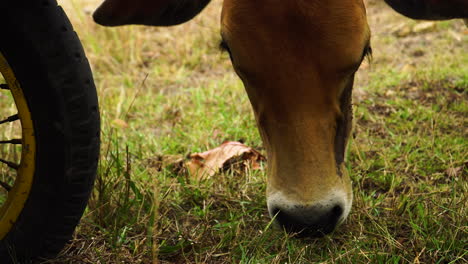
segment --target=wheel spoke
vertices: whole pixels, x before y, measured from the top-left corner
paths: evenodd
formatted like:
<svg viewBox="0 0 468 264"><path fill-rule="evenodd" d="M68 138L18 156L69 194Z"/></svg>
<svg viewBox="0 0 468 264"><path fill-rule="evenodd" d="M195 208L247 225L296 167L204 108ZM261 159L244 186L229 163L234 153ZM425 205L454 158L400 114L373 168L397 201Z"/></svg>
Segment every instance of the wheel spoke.
<svg viewBox="0 0 468 264"><path fill-rule="evenodd" d="M0 140L0 144L22 144L22 140L20 139L13 139L9 140Z"/></svg>
<svg viewBox="0 0 468 264"><path fill-rule="evenodd" d="M0 158L0 162L5 164L9 166L9 167L17 170L19 167L19 165L13 162L8 161Z"/></svg>
<svg viewBox="0 0 468 264"><path fill-rule="evenodd" d="M12 188L10 185L2 181L0 181L0 186L4 188L5 190L10 191Z"/></svg>
<svg viewBox="0 0 468 264"><path fill-rule="evenodd" d="M9 117L5 119L0 121L0 124L11 122L13 122L19 119L19 118L18 114L14 114L16 115L9 116Z"/></svg>
<svg viewBox="0 0 468 264"><path fill-rule="evenodd" d="M10 90L9 86L6 84L0 84L0 89Z"/></svg>

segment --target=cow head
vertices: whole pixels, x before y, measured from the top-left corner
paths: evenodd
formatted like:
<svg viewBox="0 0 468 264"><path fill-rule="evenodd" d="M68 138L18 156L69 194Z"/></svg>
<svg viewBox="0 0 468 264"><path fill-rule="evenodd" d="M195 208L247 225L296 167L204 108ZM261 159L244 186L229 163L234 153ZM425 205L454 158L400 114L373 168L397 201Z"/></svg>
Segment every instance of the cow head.
<svg viewBox="0 0 468 264"><path fill-rule="evenodd" d="M369 40L370 35L366 20L365 8L361 0L224 0L221 21L222 46L229 52L234 69L243 82L253 108L259 130L267 151L268 163L267 199L269 213L279 225L291 232L300 232L304 235L316 236L332 231L336 225L346 218L351 208L352 198L351 182L344 165L345 150L352 123L351 97L354 75L366 54L370 52ZM106 0L93 16L96 22L106 25L141 24L150 25L173 25L187 21L203 9L209 0Z"/></svg>

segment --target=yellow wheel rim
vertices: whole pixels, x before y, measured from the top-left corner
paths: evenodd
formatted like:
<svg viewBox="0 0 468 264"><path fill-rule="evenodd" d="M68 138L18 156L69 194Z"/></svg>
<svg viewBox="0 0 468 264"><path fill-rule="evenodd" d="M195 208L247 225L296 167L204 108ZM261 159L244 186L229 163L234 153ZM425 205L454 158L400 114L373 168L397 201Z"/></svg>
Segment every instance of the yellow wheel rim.
<svg viewBox="0 0 468 264"><path fill-rule="evenodd" d="M7 197L4 203L0 205L0 241L6 236L13 226L22 210L30 192L33 180L35 168L36 143L34 135L34 130L30 111L19 82L16 78L14 73L1 52L0 53L0 72L3 76L12 95L18 111L18 116L21 123L21 128L22 134L21 143L22 147L21 152L21 159L18 165L12 163L8 165L15 168L17 172L14 184L9 189Z"/></svg>

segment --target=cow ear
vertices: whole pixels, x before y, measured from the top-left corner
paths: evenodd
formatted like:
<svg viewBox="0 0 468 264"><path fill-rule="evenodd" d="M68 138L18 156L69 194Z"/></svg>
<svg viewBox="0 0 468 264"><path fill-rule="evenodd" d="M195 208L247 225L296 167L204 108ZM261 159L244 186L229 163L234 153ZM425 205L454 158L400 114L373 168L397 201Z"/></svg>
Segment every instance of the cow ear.
<svg viewBox="0 0 468 264"><path fill-rule="evenodd" d="M385 0L386 3L399 13L413 19L436 20L441 20L459 18L468 18L468 1L464 0L446 0L442 1L418 0Z"/></svg>
<svg viewBox="0 0 468 264"><path fill-rule="evenodd" d="M159 26L168 26L180 24L188 21L194 17L202 11L211 0L105 0L96 10L92 16L96 23L106 26L116 26L132 24Z"/></svg>

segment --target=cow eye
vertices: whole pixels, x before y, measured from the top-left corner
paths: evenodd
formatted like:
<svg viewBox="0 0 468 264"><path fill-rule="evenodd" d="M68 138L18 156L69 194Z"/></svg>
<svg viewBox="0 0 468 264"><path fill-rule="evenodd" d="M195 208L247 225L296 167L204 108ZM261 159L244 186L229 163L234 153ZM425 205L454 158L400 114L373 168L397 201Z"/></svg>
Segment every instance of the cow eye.
<svg viewBox="0 0 468 264"><path fill-rule="evenodd" d="M366 58L368 58L370 61L372 58L372 48L369 43L365 48L363 54L363 59Z"/></svg>
<svg viewBox="0 0 468 264"><path fill-rule="evenodd" d="M220 50L228 52L229 55L231 60L232 60L232 53L228 45L224 39L222 39L219 45Z"/></svg>
<svg viewBox="0 0 468 264"><path fill-rule="evenodd" d="M220 50L224 51L228 51L226 52L231 53L230 49L225 40L223 39L222 39L219 44L219 46Z"/></svg>
<svg viewBox="0 0 468 264"><path fill-rule="evenodd" d="M372 49L370 45L371 44L367 44L363 50L363 52L359 61L359 62L346 68L340 72L346 75L353 74L358 70L365 58L366 59L367 58L370 63L372 59Z"/></svg>

